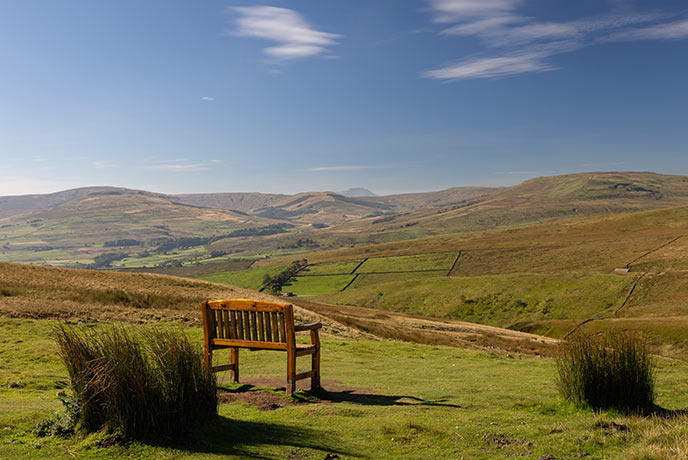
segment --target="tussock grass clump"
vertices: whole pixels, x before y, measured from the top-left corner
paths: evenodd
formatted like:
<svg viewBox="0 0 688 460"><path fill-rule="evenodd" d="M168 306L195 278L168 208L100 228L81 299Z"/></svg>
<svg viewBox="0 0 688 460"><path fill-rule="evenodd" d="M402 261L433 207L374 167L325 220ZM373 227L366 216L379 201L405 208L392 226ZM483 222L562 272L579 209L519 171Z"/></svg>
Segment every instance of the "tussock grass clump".
<svg viewBox="0 0 688 460"><path fill-rule="evenodd" d="M89 432L104 428L112 432L118 432L129 438L143 440L159 440L184 435L191 427L215 418L217 414L216 376L207 370L201 354L184 335L163 330L150 330L137 333L123 326L88 331L62 325L55 332L61 357L67 368L79 409L76 428Z"/></svg>
<svg viewBox="0 0 688 460"><path fill-rule="evenodd" d="M558 375L558 385L562 396L580 406L589 406L596 410L610 408L626 413L649 413L653 410L655 394L655 370L653 361L650 356L647 341L641 336L624 332L610 332L595 338L581 334L577 335L564 344L557 359Z"/></svg>

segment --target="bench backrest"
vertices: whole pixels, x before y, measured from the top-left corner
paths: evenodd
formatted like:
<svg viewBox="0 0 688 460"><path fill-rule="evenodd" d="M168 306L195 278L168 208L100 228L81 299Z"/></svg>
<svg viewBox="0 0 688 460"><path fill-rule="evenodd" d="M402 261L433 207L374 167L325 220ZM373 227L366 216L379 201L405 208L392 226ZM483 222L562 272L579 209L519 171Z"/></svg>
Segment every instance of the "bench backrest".
<svg viewBox="0 0 688 460"><path fill-rule="evenodd" d="M208 344L224 347L229 346L276 349L286 349L288 344L294 345L294 328L293 309L292 305L264 301L241 299L230 299L204 302L203 309L203 319L204 331Z"/></svg>

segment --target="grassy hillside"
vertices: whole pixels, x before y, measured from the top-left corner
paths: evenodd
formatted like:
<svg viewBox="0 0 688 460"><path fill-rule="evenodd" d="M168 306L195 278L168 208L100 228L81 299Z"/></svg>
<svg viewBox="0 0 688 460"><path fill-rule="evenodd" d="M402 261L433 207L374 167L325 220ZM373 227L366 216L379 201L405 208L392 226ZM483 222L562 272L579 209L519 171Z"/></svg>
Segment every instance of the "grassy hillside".
<svg viewBox="0 0 688 460"><path fill-rule="evenodd" d="M78 263L91 263L97 255L120 253L129 255L130 260L122 263L133 266L154 265L176 258L147 253L157 247L158 242L176 238L198 238L229 234L240 230L264 227L272 222L263 219L245 216L230 211L206 209L175 202L163 195L123 189L97 189L56 206L27 214L0 219L0 258L5 261L67 265ZM206 260L210 258L209 250L197 252L172 254L183 260Z"/></svg>
<svg viewBox="0 0 688 460"><path fill-rule="evenodd" d="M389 243L404 244L431 236L505 229L516 229L536 224L652 209L675 207L688 204L688 177L648 173L586 173L533 179L517 186L494 191L490 194L450 203L439 200L434 205L403 212L390 212L322 229L306 229L298 235L277 235L269 239L248 242L252 253L275 254L279 247L295 247L296 238L312 240L312 247L299 247L298 253ZM213 243L219 249L236 251L240 254L249 248L242 241L224 241ZM436 251L447 250L439 246Z"/></svg>
<svg viewBox="0 0 688 460"><path fill-rule="evenodd" d="M686 458L686 395L678 390L688 384L686 363L669 360L659 360L657 404L663 408L663 416L641 417L574 409L556 395L554 360L539 358L516 359L500 353L387 341L354 340L331 337L323 339L322 364L323 385L327 391L316 398L298 392L299 399L289 400L283 396L284 354L271 352L242 353L242 385L221 383L219 419L194 431L190 437L167 444L116 443L106 448L107 433L67 438L38 438L32 431L33 425L61 408L55 392L68 389L65 369L61 366L51 334L52 320L0 319L0 340L3 344L3 365L0 369L0 382L16 382L16 386L0 385L0 457L8 459L110 459L243 459L248 458L281 459L365 458L374 459L505 459L509 458L546 459L598 458L633 460L676 460ZM200 346L201 331L198 327L184 330ZM158 327L175 328L167 323Z"/></svg>
<svg viewBox="0 0 688 460"><path fill-rule="evenodd" d="M581 327L593 329L609 320L618 325L624 317L629 328L640 329L644 323L652 333L655 345L674 356L688 357L684 344L688 341L688 334L673 324L683 324L688 318L688 273L681 270L688 265L688 206L551 222L522 228L430 237L416 240L304 254L311 264L311 276L297 277L297 294L318 296L312 300L326 304L365 306L391 311L468 321L505 327L562 338L584 320L595 319ZM336 267L357 268L339 280L325 276L318 282L318 274L336 273ZM255 262L254 267L266 267L289 260L284 257ZM458 254L453 264L450 257L433 260L443 254ZM614 274L615 268L630 268L629 274ZM344 281L351 283L340 293ZM432 272L429 267L445 270Z"/></svg>
<svg viewBox="0 0 688 460"><path fill-rule="evenodd" d="M510 188L462 187L435 192L378 197L349 197L329 192L304 193L292 196L259 194L216 194L172 196L115 188L81 189L40 197L4 197L0 203L0 216L16 213L24 205L31 213L0 218L0 260L53 265L90 264L98 255L124 253L128 256L117 260L116 265L126 267L149 267L219 262L228 258L255 259L377 244L417 241L429 236L521 227L539 223L638 210L670 207L688 204L688 178L648 173L589 173L534 179ZM213 238L200 244L151 255L146 253L157 239L186 237ZM143 247L103 248L104 243L123 240L143 241ZM260 231L270 225L278 225L279 229ZM436 251L455 250L439 246Z"/></svg>

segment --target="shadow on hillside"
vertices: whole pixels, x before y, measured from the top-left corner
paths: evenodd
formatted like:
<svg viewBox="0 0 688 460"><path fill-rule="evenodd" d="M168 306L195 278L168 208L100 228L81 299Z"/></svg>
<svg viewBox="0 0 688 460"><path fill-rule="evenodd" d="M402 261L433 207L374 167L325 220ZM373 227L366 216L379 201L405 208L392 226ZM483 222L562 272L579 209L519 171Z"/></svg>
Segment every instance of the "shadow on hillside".
<svg viewBox="0 0 688 460"><path fill-rule="evenodd" d="M344 456L352 454L329 442L327 434L323 431L307 428L299 428L272 422L255 422L234 420L221 416L215 421L207 424L193 435L191 440L172 446L177 449L192 453L198 453L239 456L240 458L257 459L273 458L276 456L266 453L257 453L253 446L261 446L265 448L278 445L281 449L280 457L288 457L293 449L312 449L327 453L336 454Z"/></svg>

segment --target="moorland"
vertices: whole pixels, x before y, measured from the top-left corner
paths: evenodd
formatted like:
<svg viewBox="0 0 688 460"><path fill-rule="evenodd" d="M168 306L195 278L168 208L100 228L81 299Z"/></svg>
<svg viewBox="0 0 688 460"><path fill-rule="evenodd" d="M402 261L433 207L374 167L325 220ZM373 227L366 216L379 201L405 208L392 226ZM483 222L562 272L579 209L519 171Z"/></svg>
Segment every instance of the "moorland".
<svg viewBox="0 0 688 460"><path fill-rule="evenodd" d="M687 370L688 282L688 177L640 173L591 173L539 178L509 188L461 187L438 192L378 197L319 192L285 195L227 193L171 196L144 191L99 187L43 195L0 198L0 326L3 330L1 358L0 455L4 458L99 458L114 455L126 458L213 458L225 455L236 458L497 458L686 458L685 422ZM181 330L200 343L200 301L212 298L245 297L268 299L288 292L300 320L324 322L323 375L327 394L287 400L274 389L283 386L281 357L266 353L249 353L243 363L247 385L235 385L221 374L221 423L175 446L131 443L108 449L94 448L104 433L73 439L38 439L30 427L61 405L54 394L69 386L50 335L53 325L64 321L95 329L120 320L141 328L161 327ZM658 363L658 413L648 418L574 408L556 395L554 355L559 341L578 331L595 334L612 328L646 333ZM286 279L273 283L297 261L301 261Z"/></svg>

